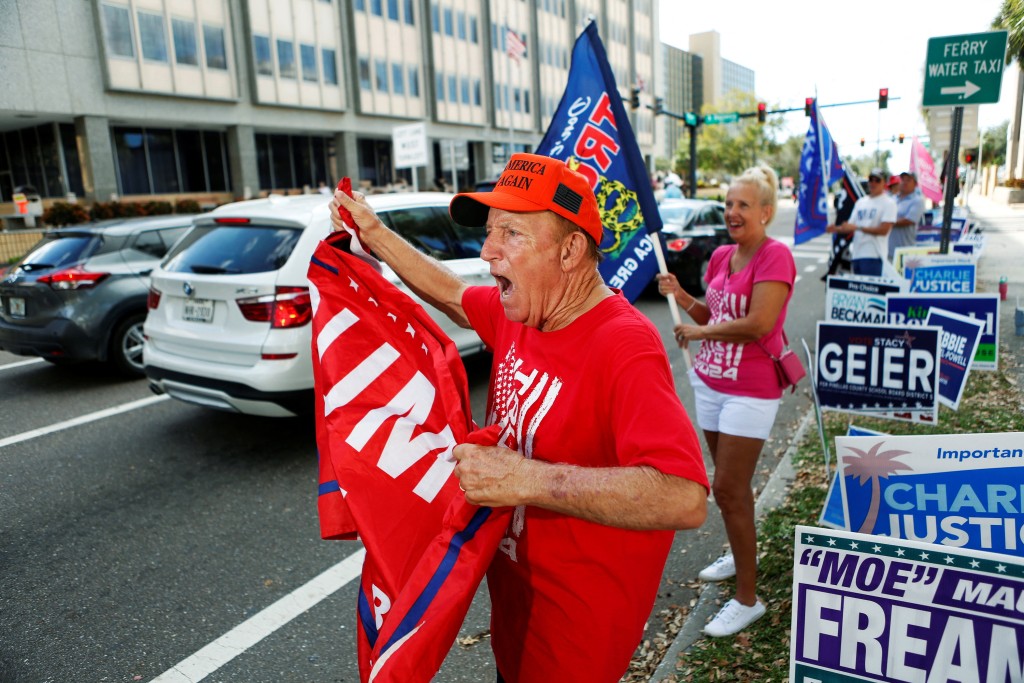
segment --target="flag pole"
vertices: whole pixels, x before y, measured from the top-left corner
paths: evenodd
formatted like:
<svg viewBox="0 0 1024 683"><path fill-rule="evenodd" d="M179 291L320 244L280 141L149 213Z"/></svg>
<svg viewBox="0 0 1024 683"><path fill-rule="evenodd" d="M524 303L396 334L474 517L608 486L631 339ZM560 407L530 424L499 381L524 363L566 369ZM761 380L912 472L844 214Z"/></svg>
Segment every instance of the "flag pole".
<svg viewBox="0 0 1024 683"><path fill-rule="evenodd" d="M649 235L648 237L652 242L659 269L660 274L664 275L669 274L659 235ZM669 307L674 327L682 324L681 316L678 304L673 294L665 294ZM693 365L689 350L688 345L684 345L679 348L683 355L687 370L692 369Z"/></svg>
<svg viewBox="0 0 1024 683"><path fill-rule="evenodd" d="M829 177L830 169L825 166L825 147L822 135L822 128L820 110L818 106L818 95L816 85L815 87L815 93L814 110L819 149L824 194L827 203L828 189L831 180Z"/></svg>
<svg viewBox="0 0 1024 683"><path fill-rule="evenodd" d="M506 76L505 99L505 107L508 119L509 152L506 161L511 157L514 147L514 141L511 96L511 53L508 47L508 33L510 29L507 14L505 20L505 33L503 37L506 47Z"/></svg>

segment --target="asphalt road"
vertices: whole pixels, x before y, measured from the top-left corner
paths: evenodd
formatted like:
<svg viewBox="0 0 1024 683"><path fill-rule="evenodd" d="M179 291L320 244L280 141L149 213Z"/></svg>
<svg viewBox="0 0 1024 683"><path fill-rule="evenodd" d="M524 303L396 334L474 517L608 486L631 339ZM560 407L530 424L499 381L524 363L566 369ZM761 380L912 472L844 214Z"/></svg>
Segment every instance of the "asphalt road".
<svg viewBox="0 0 1024 683"><path fill-rule="evenodd" d="M0 682L183 681L214 667L206 680L254 683L290 681L358 681L354 636L357 557L358 543L320 541L316 516L316 454L311 420L254 418L211 411L151 395L144 380L126 381L110 377L103 367L56 368L44 362L0 354ZM704 529L678 534L649 630L660 631L660 610L692 598L691 584L700 568L719 554L725 539L719 517L713 510ZM804 336L813 347L814 322L822 316L826 240L795 249L799 277L786 328L795 345ZM493 681L493 663L485 637L471 646L455 645L437 681ZM788 444L788 436L810 404L806 387L785 399L755 483L762 486ZM663 332L682 399L693 410L683 363L672 339L669 312L662 299L642 298L637 304ZM476 415L482 414L490 358L480 356L467 361ZM480 593L460 634L466 638L486 633L489 609L485 593ZM791 235L794 208L786 202L771 232L778 236ZM113 413L90 420L98 410Z"/></svg>

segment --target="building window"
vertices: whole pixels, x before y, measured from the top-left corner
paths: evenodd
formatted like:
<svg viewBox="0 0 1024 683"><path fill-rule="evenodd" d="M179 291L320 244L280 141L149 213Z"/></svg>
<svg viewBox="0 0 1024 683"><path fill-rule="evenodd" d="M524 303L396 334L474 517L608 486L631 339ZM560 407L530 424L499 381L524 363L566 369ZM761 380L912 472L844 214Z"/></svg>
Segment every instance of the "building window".
<svg viewBox="0 0 1024 683"><path fill-rule="evenodd" d="M297 76L294 50L294 44L290 41L277 39L278 72L280 77L293 79Z"/></svg>
<svg viewBox="0 0 1024 683"><path fill-rule="evenodd" d="M440 11L438 6L436 2L431 4L431 17L433 32L440 33Z"/></svg>
<svg viewBox="0 0 1024 683"><path fill-rule="evenodd" d="M454 36L453 15L453 10L450 8L444 8L443 12L444 14L444 20L445 34L449 36Z"/></svg>
<svg viewBox="0 0 1024 683"><path fill-rule="evenodd" d="M257 74L262 75L273 76L273 67L271 54L270 41L268 37L260 35L254 35L253 40Z"/></svg>
<svg viewBox="0 0 1024 683"><path fill-rule="evenodd" d="M457 33L460 40L467 40L466 17L465 12L461 11L457 11L456 19Z"/></svg>
<svg viewBox="0 0 1024 683"><path fill-rule="evenodd" d="M530 113L530 94L529 90L523 89L524 111L526 113Z"/></svg>
<svg viewBox="0 0 1024 683"><path fill-rule="evenodd" d="M185 64L194 66L198 64L196 35L194 22L180 19L172 19L171 23L175 54L175 61L179 64Z"/></svg>
<svg viewBox="0 0 1024 683"><path fill-rule="evenodd" d="M376 87L377 91L387 93L388 91L388 82L387 65L385 60L377 59L375 63Z"/></svg>
<svg viewBox="0 0 1024 683"><path fill-rule="evenodd" d="M420 97L418 72L418 68L415 66L410 66L408 70L409 94L414 97Z"/></svg>
<svg viewBox="0 0 1024 683"><path fill-rule="evenodd" d="M226 146L223 133L212 131L130 128L114 127L112 131L117 165L119 192L124 195L161 193L225 191L229 189L230 181L227 165Z"/></svg>
<svg viewBox="0 0 1024 683"><path fill-rule="evenodd" d="M414 0L405 0L404 7L404 20L407 25L415 25Z"/></svg>
<svg viewBox="0 0 1024 683"><path fill-rule="evenodd" d="M514 109L517 113L521 112L521 92L519 88L515 88L513 93L514 105Z"/></svg>
<svg viewBox="0 0 1024 683"><path fill-rule="evenodd" d="M129 10L123 7L103 4L103 19L106 36L106 45L111 55L131 58L135 58L132 36L131 20Z"/></svg>
<svg viewBox="0 0 1024 683"><path fill-rule="evenodd" d="M336 59L336 52L332 49L323 48L321 52L321 56L323 72L323 79L325 84L337 85L338 81Z"/></svg>
<svg viewBox="0 0 1024 683"><path fill-rule="evenodd" d="M168 58L165 28L163 16L140 11L137 14L143 57L149 61L167 62Z"/></svg>
<svg viewBox="0 0 1024 683"><path fill-rule="evenodd" d="M354 7L356 11L365 11L366 7L365 0L355 0Z"/></svg>
<svg viewBox="0 0 1024 683"><path fill-rule="evenodd" d="M208 68L213 69L227 70L227 64L224 32L223 27L204 24L203 29L204 43L206 58L206 64Z"/></svg>
<svg viewBox="0 0 1024 683"><path fill-rule="evenodd" d="M443 73L439 72L436 75L435 85L436 97L439 101L445 101L444 78Z"/></svg>
<svg viewBox="0 0 1024 683"><path fill-rule="evenodd" d="M302 66L302 77L304 81L313 82L318 82L318 71L316 61L316 51L314 45L300 44L300 55Z"/></svg>
<svg viewBox="0 0 1024 683"><path fill-rule="evenodd" d="M370 6L372 14L378 16L383 16L382 0L370 0Z"/></svg>
<svg viewBox="0 0 1024 683"><path fill-rule="evenodd" d="M400 64L392 64L392 89L395 94L400 95L405 95L404 74L404 65Z"/></svg>
<svg viewBox="0 0 1024 683"><path fill-rule="evenodd" d="M470 92L469 81L468 77L462 77L460 81L461 99L463 104L470 104Z"/></svg>
<svg viewBox="0 0 1024 683"><path fill-rule="evenodd" d="M388 18L395 21L399 21L399 7L398 0L388 0Z"/></svg>
<svg viewBox="0 0 1024 683"><path fill-rule="evenodd" d="M358 67L360 88L364 90L370 90L371 86L369 60L363 56L358 59Z"/></svg>
<svg viewBox="0 0 1024 683"><path fill-rule="evenodd" d="M478 20L476 16L469 16L469 29L470 41L475 44L479 44L478 25Z"/></svg>
<svg viewBox="0 0 1024 683"><path fill-rule="evenodd" d="M450 102L454 103L458 103L458 96L457 77L454 75L448 75L448 98Z"/></svg>
<svg viewBox="0 0 1024 683"><path fill-rule="evenodd" d="M481 80L478 78L474 79L473 86L473 104L477 106L481 106L482 102L481 91Z"/></svg>

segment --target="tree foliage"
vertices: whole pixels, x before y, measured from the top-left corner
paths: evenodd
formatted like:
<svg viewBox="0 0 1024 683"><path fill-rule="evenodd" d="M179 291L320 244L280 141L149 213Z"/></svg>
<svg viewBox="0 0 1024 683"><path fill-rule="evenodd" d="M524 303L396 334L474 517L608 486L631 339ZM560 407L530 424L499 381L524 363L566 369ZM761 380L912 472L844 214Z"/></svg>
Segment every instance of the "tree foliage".
<svg viewBox="0 0 1024 683"><path fill-rule="evenodd" d="M735 175L761 161L767 162L778 150L776 138L784 125L778 117L771 117L763 124L758 123L756 117L749 117L732 124L701 125L697 145L698 169L706 175ZM748 113L757 112L757 99L753 94L734 91L725 96L717 106L703 108L702 114L735 112ZM689 156L688 143L684 135L677 153L677 166L688 167Z"/></svg>
<svg viewBox="0 0 1024 683"><path fill-rule="evenodd" d="M1003 0L999 13L992 23L992 28L999 29L1004 29L1008 30L1007 65L1016 59L1019 68L1024 69L1024 0Z"/></svg>
<svg viewBox="0 0 1024 683"><path fill-rule="evenodd" d="M984 133L981 151L981 160L984 165L1003 165L1006 159L1007 145L1007 132L1009 125L1009 121L1005 121L1000 124L989 128Z"/></svg>

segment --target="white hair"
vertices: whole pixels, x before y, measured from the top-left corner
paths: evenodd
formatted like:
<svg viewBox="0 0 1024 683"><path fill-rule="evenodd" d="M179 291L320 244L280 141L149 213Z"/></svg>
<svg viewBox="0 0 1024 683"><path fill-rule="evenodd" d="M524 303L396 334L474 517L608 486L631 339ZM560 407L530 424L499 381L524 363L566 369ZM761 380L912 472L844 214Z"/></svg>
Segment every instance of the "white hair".
<svg viewBox="0 0 1024 683"><path fill-rule="evenodd" d="M752 185L756 187L761 207L770 207L771 214L768 220L769 224L774 218L777 210L778 178L774 170L767 165L761 164L746 170L732 181L734 185L739 184Z"/></svg>

